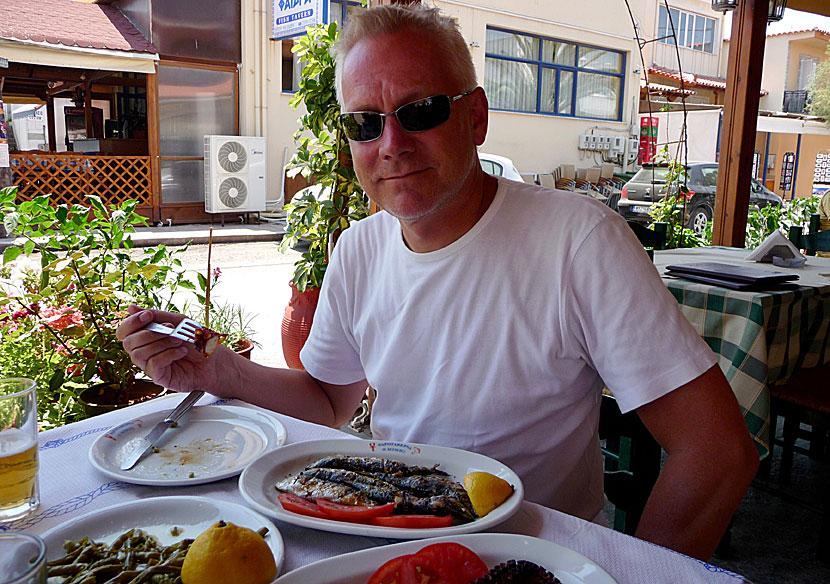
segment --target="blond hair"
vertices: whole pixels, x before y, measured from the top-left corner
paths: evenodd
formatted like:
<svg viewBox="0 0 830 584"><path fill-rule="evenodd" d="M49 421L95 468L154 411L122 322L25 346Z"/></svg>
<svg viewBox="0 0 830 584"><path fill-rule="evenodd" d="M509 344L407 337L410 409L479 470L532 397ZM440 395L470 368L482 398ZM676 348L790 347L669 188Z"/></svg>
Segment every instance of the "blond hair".
<svg viewBox="0 0 830 584"><path fill-rule="evenodd" d="M456 22L452 19L441 14L438 8L416 3L407 6L396 4L379 6L351 14L340 37L333 47L336 63L335 82L338 101L342 104L342 69L348 55L357 43L365 39L372 39L406 30L416 31L422 34L431 36L447 58L440 66L445 68L459 81L461 90L471 90L477 86L475 70L469 50Z"/></svg>

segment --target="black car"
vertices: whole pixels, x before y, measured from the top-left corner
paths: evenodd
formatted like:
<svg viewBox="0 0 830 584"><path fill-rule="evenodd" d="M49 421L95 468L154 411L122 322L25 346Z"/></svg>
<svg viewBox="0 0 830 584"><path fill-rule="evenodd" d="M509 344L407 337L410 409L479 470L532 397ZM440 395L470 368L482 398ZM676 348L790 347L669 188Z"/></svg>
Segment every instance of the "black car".
<svg viewBox="0 0 830 584"><path fill-rule="evenodd" d="M648 213L653 202L663 198L665 194L665 180L669 168L665 166L643 166L624 187L618 206L619 213L629 220L648 225L652 220ZM708 221L712 219L714 210L719 166L715 163L690 163L687 168L688 172L687 187L690 191L686 206L687 212L687 226L698 234L702 234ZM756 180L752 179L750 198L750 210L763 208L769 205L781 205L782 198L767 189Z"/></svg>

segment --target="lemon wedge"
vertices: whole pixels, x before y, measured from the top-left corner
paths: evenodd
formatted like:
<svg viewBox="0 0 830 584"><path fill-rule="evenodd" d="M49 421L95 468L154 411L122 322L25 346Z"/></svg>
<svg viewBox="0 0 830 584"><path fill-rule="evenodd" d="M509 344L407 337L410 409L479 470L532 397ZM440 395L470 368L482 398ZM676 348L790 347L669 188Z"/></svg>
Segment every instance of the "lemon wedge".
<svg viewBox="0 0 830 584"><path fill-rule="evenodd" d="M463 483L473 506L479 517L483 517L500 505L512 495L515 488L503 479L487 472L478 471L469 473L464 476Z"/></svg>
<svg viewBox="0 0 830 584"><path fill-rule="evenodd" d="M275 578L277 571L275 561L271 550L260 534L250 529L219 521L198 536L191 545L185 557L181 572L181 581L185 584L268 584Z"/></svg>

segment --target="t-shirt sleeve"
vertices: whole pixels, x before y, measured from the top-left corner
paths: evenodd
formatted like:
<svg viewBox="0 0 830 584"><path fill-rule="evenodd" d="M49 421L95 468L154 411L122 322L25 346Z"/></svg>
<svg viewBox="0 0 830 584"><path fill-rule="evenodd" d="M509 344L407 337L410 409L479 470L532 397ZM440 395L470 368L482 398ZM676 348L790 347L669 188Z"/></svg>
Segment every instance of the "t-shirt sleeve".
<svg viewBox="0 0 830 584"><path fill-rule="evenodd" d="M563 305L565 324L582 344L586 358L597 371L610 391L615 395L622 411L627 412L656 399L696 378L716 363L715 355L681 312L675 299L663 283L656 269L633 232L619 216L609 216L600 221L588 234L574 254L567 276L567 297Z"/></svg>
<svg viewBox="0 0 830 584"><path fill-rule="evenodd" d="M323 382L341 385L353 383L365 378L359 355L358 346L352 333L351 320L353 316L354 302L349 301L351 294L348 289L347 269L344 265L343 251L347 238L344 232L330 259L322 285L309 337L300 354L301 361L306 371L315 378Z"/></svg>

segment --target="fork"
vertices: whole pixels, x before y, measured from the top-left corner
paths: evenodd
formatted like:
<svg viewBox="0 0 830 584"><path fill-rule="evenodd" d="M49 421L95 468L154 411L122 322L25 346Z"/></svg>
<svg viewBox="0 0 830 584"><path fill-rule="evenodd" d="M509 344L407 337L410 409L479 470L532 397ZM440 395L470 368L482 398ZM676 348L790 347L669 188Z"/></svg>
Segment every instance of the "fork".
<svg viewBox="0 0 830 584"><path fill-rule="evenodd" d="M195 332L204 327L190 318L185 318L174 328L156 323L151 323L145 326L143 330L147 330L171 336L180 339L184 341L193 343L196 338Z"/></svg>

